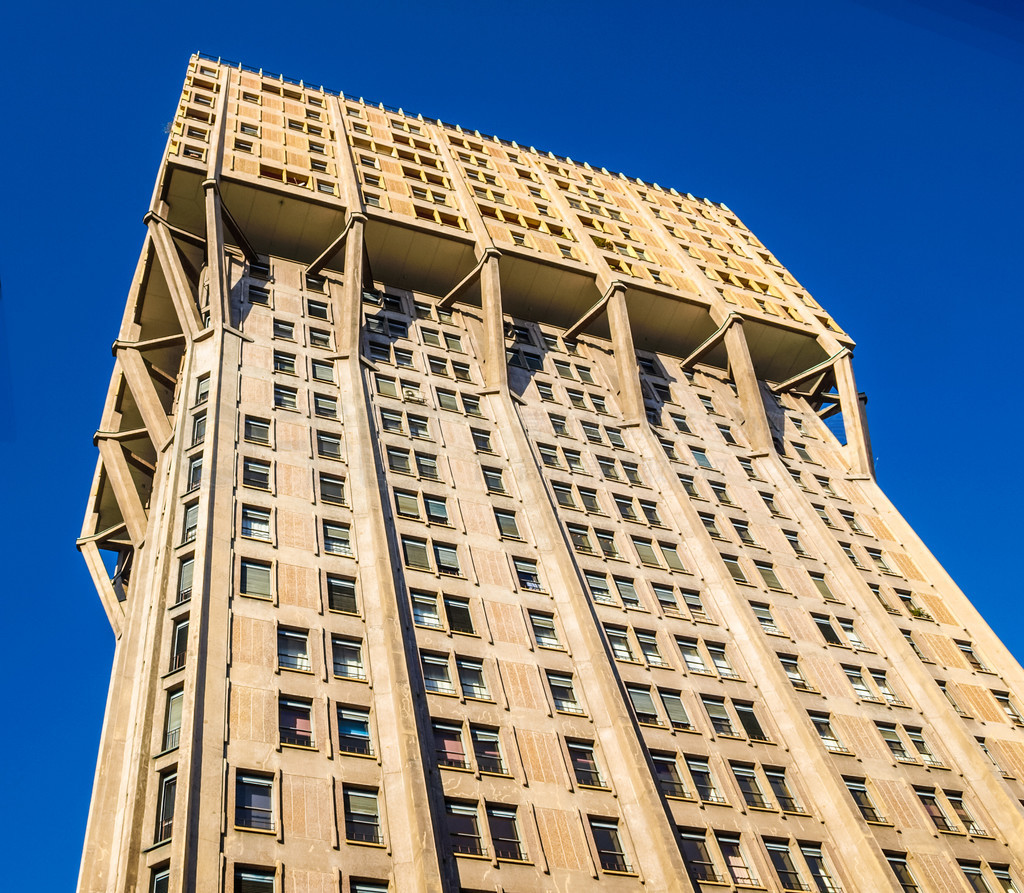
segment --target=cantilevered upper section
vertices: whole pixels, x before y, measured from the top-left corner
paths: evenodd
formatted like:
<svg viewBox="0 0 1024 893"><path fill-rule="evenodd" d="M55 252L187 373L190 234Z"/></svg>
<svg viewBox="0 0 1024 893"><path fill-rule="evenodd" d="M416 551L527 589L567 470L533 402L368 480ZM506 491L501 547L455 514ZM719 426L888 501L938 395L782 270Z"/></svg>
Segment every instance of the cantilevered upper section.
<svg viewBox="0 0 1024 893"><path fill-rule="evenodd" d="M203 232L203 180L218 179L225 205L254 252L273 253L327 268L341 263L341 252L323 259L355 211L367 215L367 255L373 279L443 297L471 272L488 248L500 250L506 312L604 338L609 330L602 304L614 286L625 289L635 347L687 358L733 314L742 317L754 367L760 379L781 383L853 346L853 342L728 207L501 139L198 54L191 59L159 189L171 225L190 232ZM726 366L725 350L719 342L700 357L704 363ZM816 381L818 396L831 390L827 374ZM461 300L478 301L472 285L458 293Z"/></svg>

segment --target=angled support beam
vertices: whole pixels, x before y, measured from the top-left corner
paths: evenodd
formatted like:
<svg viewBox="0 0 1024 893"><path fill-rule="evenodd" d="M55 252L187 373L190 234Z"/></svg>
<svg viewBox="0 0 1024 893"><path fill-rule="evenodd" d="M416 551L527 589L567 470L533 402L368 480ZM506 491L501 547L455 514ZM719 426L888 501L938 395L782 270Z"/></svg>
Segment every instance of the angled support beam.
<svg viewBox="0 0 1024 893"><path fill-rule="evenodd" d="M504 323L500 282L500 251L488 247L477 269L480 273L482 309L482 314L484 321L484 377L486 387L507 390L508 382L505 352Z"/></svg>
<svg viewBox="0 0 1024 893"><path fill-rule="evenodd" d="M620 280L612 280L600 299L593 305L572 325L563 333L563 337L571 341L606 312L613 294L618 289L624 292L627 285Z"/></svg>
<svg viewBox="0 0 1024 893"><path fill-rule="evenodd" d="M246 259L250 263L258 261L258 255L222 199L217 181L212 179L203 180L203 189L208 190L212 189L216 194L220 208L220 214L222 221L240 247ZM208 224L208 238L209 242L209 221ZM222 243L222 239L217 240Z"/></svg>
<svg viewBox="0 0 1024 893"><path fill-rule="evenodd" d="M149 436L149 432L147 428L138 428L134 429L128 429L121 431L106 431L100 430L96 431L93 438L96 445L102 440L108 440L118 442L133 440Z"/></svg>
<svg viewBox="0 0 1024 893"><path fill-rule="evenodd" d="M202 328L197 307L191 288L169 230L163 221L154 215L147 215L147 224L159 262L168 286L181 329L187 341L191 342Z"/></svg>
<svg viewBox="0 0 1024 893"><path fill-rule="evenodd" d="M838 413L841 412L841 406L839 403L835 403L817 410L817 414L820 419L825 420Z"/></svg>
<svg viewBox="0 0 1024 893"><path fill-rule="evenodd" d="M79 540L79 548L84 558L109 622L116 637L120 637L123 628L124 614L123 602L119 601L100 555L98 544L94 541L84 541Z"/></svg>
<svg viewBox="0 0 1024 893"><path fill-rule="evenodd" d="M852 367L852 354L848 353L836 362L837 388L847 442L846 447L852 468L858 472L874 478L875 474L872 451L864 406L867 396L858 393Z"/></svg>
<svg viewBox="0 0 1024 893"><path fill-rule="evenodd" d="M784 382L771 386L771 392L777 394L801 384L817 374L822 373L830 368L839 360L845 356L851 355L851 351L843 346L838 352L792 377Z"/></svg>
<svg viewBox="0 0 1024 893"><path fill-rule="evenodd" d="M123 347L117 350L117 359L153 444L159 453L172 436L172 429L141 352L137 349Z"/></svg>
<svg viewBox="0 0 1024 893"><path fill-rule="evenodd" d="M127 459L121 444L113 439L101 438L97 443L109 484L112 488L131 540L137 547L144 539L148 522L148 518L130 471Z"/></svg>
<svg viewBox="0 0 1024 893"><path fill-rule="evenodd" d="M614 280L609 287L605 301L609 318L609 324L618 380L620 409L628 422L639 422L645 418L645 408L627 306L625 284Z"/></svg>
<svg viewBox="0 0 1024 893"><path fill-rule="evenodd" d="M203 236L198 235L174 226L169 223L161 216L154 211L150 211L143 217L143 223L148 225L151 219L155 220L162 224L170 233L174 238L205 250L206 240Z"/></svg>
<svg viewBox="0 0 1024 893"><path fill-rule="evenodd" d="M361 212L353 212L348 215L346 223L340 234L335 239L306 269L306 275L314 276L319 274L329 261L343 248L354 221L358 220L365 224L368 218Z"/></svg>
<svg viewBox="0 0 1024 893"><path fill-rule="evenodd" d="M438 302L438 309L449 309L455 302L481 274L490 260L492 259L496 262L501 256L501 251L493 247L484 248L482 256L476 266Z"/></svg>
<svg viewBox="0 0 1024 893"><path fill-rule="evenodd" d="M124 348L145 351L152 349L156 349L173 346L186 343L186 338L182 335L172 335L159 338L151 339L140 341L128 341L119 339L114 341L112 347L112 353L116 356L118 349Z"/></svg>
<svg viewBox="0 0 1024 893"><path fill-rule="evenodd" d="M736 385L736 389L743 415L743 430L753 448L758 451L769 452L775 448L759 384L744 333L742 316L730 314L723 324L725 343L730 371Z"/></svg>
<svg viewBox="0 0 1024 893"><path fill-rule="evenodd" d="M704 356L719 344L733 324L742 321L742 317L734 312L730 312L717 330L713 333L688 356L680 363L684 370L688 370Z"/></svg>
<svg viewBox="0 0 1024 893"><path fill-rule="evenodd" d="M83 533L76 541L76 546L80 548L85 544L92 542L98 543L107 542L115 542L114 538L118 533L127 533L127 526L122 522L100 531L89 534Z"/></svg>

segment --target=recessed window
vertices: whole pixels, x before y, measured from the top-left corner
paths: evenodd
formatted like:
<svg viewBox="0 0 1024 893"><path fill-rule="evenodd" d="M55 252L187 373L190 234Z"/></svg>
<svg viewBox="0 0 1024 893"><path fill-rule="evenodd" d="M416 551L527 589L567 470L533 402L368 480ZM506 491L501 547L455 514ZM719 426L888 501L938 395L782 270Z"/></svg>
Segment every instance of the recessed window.
<svg viewBox="0 0 1024 893"><path fill-rule="evenodd" d="M274 831L273 806L273 778L266 776L239 772L236 776L234 826L264 831Z"/></svg>
<svg viewBox="0 0 1024 893"><path fill-rule="evenodd" d="M326 589L329 610L349 614L358 614L358 609L355 585L355 579L332 574L327 574L326 579Z"/></svg>
<svg viewBox="0 0 1024 893"><path fill-rule="evenodd" d="M312 705L310 701L296 698L280 697L279 702L279 718L280 740L282 745L305 747L313 748L314 742L312 731Z"/></svg>

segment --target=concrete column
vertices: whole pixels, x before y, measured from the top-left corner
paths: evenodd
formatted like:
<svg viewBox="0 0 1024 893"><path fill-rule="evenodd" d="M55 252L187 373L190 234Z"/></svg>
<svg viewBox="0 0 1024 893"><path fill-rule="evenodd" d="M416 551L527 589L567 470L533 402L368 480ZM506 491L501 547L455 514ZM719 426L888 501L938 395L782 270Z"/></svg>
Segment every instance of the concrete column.
<svg viewBox="0 0 1024 893"><path fill-rule="evenodd" d="M873 458L863 401L857 391L852 366L852 358L849 353L838 359L835 365L836 377L847 442L846 447L851 468L854 472L874 477Z"/></svg>
<svg viewBox="0 0 1024 893"><path fill-rule="evenodd" d="M205 210L207 241L207 287L209 291L209 302L210 326L232 326L230 292L227 284L224 257L223 221L220 195L216 179L208 179L203 182L205 197Z"/></svg>
<svg viewBox="0 0 1024 893"><path fill-rule="evenodd" d="M488 252L480 273L480 281L484 330L484 371L485 385L489 388L496 388L507 392L508 380L505 353L504 323L500 289L500 255Z"/></svg>
<svg viewBox="0 0 1024 893"><path fill-rule="evenodd" d="M619 408L626 422L639 422L645 419L645 408L628 314L625 287L617 284L612 290L607 307L609 323L619 385Z"/></svg>
<svg viewBox="0 0 1024 893"><path fill-rule="evenodd" d="M166 281L171 298L180 326L187 339L192 341L201 328L200 318L192 290L177 254L177 250L165 225L154 217L148 217L147 223L154 248Z"/></svg>

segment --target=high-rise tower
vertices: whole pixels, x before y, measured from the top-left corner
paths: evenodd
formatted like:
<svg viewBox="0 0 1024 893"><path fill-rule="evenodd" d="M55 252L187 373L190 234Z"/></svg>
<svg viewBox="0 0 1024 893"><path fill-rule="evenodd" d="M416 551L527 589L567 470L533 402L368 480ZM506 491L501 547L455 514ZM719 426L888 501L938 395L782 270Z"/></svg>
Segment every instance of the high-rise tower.
<svg viewBox="0 0 1024 893"><path fill-rule="evenodd" d="M197 55L192 60L146 222L147 234L118 336L114 372L97 439L100 455L80 544L118 640L80 879L81 893L631 890L1010 891L1023 875L1024 672L877 487L849 338L726 206L450 125Z"/></svg>

